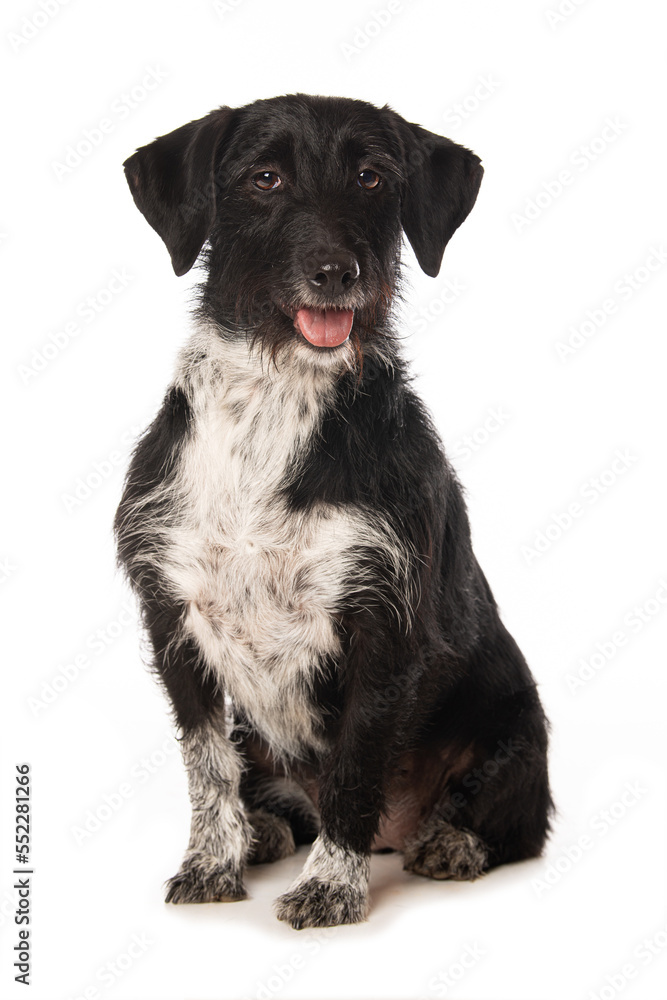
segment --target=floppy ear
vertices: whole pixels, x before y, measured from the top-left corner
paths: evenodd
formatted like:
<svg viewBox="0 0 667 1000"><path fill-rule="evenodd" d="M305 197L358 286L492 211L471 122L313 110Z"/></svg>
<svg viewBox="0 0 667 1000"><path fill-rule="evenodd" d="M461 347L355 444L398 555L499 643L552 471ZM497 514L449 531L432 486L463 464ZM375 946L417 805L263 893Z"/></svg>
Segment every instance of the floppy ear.
<svg viewBox="0 0 667 1000"><path fill-rule="evenodd" d="M474 205L484 172L479 157L469 150L447 138L436 135L416 125L405 123L404 138L406 146L406 175L401 208L401 220L404 231L423 271L434 278L439 272L445 247L456 230L463 222Z"/></svg>
<svg viewBox="0 0 667 1000"><path fill-rule="evenodd" d="M214 219L216 206L216 181L215 172L218 148L229 132L234 112L231 108L221 108L200 119L189 123L139 149L124 162L125 174L136 205L167 246L175 273L180 276L186 273L193 265L207 237Z"/></svg>

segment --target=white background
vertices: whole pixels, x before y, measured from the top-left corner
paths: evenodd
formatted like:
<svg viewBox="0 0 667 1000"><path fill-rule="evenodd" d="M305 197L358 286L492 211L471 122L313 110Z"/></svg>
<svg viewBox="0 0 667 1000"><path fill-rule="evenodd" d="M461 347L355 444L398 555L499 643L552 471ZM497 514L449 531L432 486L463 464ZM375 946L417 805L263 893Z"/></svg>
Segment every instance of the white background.
<svg viewBox="0 0 667 1000"><path fill-rule="evenodd" d="M372 18L387 2L278 3L261 0L186 3L72 0L45 18L37 2L5 3L2 14L4 141L0 261L3 278L4 518L0 548L4 626L0 859L0 991L10 998L349 998L458 997L501 1000L594 997L658 998L667 978L665 890L665 729L664 634L667 569L664 484L665 358L661 299L665 286L664 26L659 5L648 0L565 3L558 21L556 2L401 2L380 30ZM305 854L248 874L249 902L167 908L160 885L179 865L190 821L185 782L164 699L142 661L138 628L114 564L111 525L132 440L156 410L186 331L196 272L176 280L164 247L133 206L120 164L137 146L215 108L294 91L365 98L463 143L482 155L486 172L477 206L448 249L437 280L418 273L410 250L404 326L420 392L425 396L467 489L476 550L505 616L533 668L553 726L551 771L559 815L546 858L494 872L475 884L436 883L403 874L398 855L373 858L371 919L362 926L296 933L273 918L270 903L300 868ZM13 984L13 765L29 760L33 773L33 986ZM57 167L103 118L112 124L88 154ZM586 322L579 346L563 359L557 348ZM126 286L106 295L114 270L126 273ZM596 653L585 684L571 682ZM90 322L84 301L91 295L99 311Z"/></svg>

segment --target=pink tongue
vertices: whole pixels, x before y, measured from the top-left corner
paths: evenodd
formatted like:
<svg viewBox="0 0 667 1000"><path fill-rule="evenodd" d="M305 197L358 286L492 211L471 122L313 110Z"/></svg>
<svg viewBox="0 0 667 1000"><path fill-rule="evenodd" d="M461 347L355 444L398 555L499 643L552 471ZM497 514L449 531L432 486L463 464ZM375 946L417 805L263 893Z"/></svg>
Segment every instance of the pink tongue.
<svg viewBox="0 0 667 1000"><path fill-rule="evenodd" d="M303 308L297 311L295 322L304 337L312 344L319 347L337 347L346 341L351 331L354 314L354 310L324 310Z"/></svg>

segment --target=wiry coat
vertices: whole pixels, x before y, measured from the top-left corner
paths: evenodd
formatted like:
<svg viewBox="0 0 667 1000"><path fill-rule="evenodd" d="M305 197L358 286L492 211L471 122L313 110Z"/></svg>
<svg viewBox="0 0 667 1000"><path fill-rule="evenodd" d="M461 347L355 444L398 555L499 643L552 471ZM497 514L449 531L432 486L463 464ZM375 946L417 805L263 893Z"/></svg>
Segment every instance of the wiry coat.
<svg viewBox="0 0 667 1000"><path fill-rule="evenodd" d="M437 878L472 878L496 864L539 854L547 834L550 803L546 764L546 725L533 679L520 652L500 621L490 589L473 555L462 492L429 418L410 386L390 321L402 226L427 273L437 273L445 244L473 205L482 171L474 154L364 102L294 96L214 113L140 149L125 165L137 205L165 240L178 274L190 268L207 238L207 275L193 335L181 354L163 408L134 453L116 523L120 559L139 597L159 673L170 696L183 740L194 814L190 844L180 872L171 880L167 897L175 902L242 898L244 864L278 858L316 837L305 871L279 902L278 914L296 927L358 921L367 913L368 854L374 846L403 850L407 869ZM341 347L314 347L295 329L295 313L302 307L355 309L352 335ZM307 279L309 260L322 258L323 250L354 253L359 279L333 303ZM281 196L258 196L248 180L261 171L281 178ZM377 170L384 180L375 194L361 197L348 178Z"/></svg>

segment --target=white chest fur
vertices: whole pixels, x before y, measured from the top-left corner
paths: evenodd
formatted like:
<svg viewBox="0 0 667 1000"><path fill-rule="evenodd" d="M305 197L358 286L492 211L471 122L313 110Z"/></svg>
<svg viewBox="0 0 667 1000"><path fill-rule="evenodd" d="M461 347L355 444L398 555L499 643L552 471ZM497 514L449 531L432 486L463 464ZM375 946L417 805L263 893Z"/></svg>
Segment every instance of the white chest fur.
<svg viewBox="0 0 667 1000"><path fill-rule="evenodd" d="M340 607L346 583L358 576L359 545L381 547L395 565L397 577L405 570L406 554L389 528L358 509L318 505L305 514L290 512L278 491L294 461L317 433L322 413L334 389L336 372L297 360L278 372L242 344L226 344L203 330L184 353L177 380L188 394L194 413L192 432L182 452L162 568L173 594L187 609L182 628L197 641L208 666L220 679L235 705L241 708L276 752L299 757L305 748L321 749L318 722L309 693L318 669L341 648L333 617Z"/></svg>

